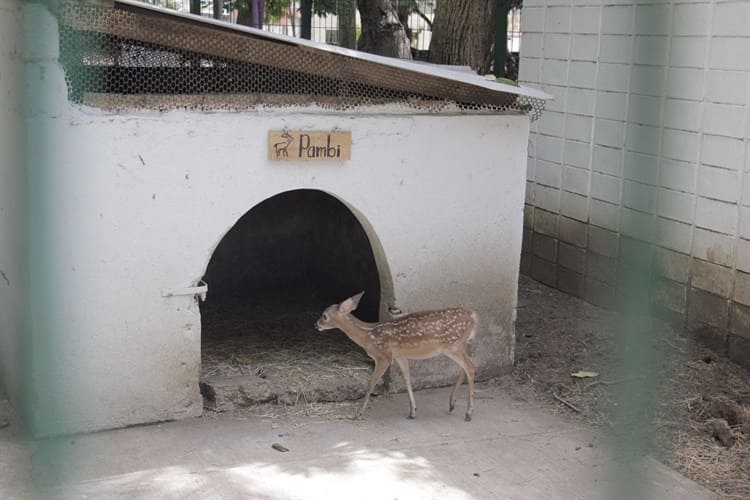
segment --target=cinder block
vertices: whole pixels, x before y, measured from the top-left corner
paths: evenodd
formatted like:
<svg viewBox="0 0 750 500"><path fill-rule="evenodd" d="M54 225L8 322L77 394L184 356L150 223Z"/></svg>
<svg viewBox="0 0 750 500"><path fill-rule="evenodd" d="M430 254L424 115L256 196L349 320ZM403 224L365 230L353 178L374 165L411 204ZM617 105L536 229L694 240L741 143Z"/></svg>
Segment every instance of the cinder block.
<svg viewBox="0 0 750 500"><path fill-rule="evenodd" d="M556 287L556 278L557 268L556 264L545 260L535 256L532 256L531 261L531 275L533 279L553 287Z"/></svg>
<svg viewBox="0 0 750 500"><path fill-rule="evenodd" d="M578 34L596 34L598 33L601 8L597 6L583 6L573 7L572 16L572 32ZM593 43L594 47L596 47L596 42Z"/></svg>
<svg viewBox="0 0 750 500"><path fill-rule="evenodd" d="M683 314L686 312L686 286L666 279L655 279L653 286L653 297L656 304L668 310Z"/></svg>
<svg viewBox="0 0 750 500"><path fill-rule="evenodd" d="M559 138L545 135L541 135L537 138L536 145L536 153L537 159L540 159L557 163L562 163L563 140Z"/></svg>
<svg viewBox="0 0 750 500"><path fill-rule="evenodd" d="M659 155L659 127L655 127L633 123L628 123L626 129L627 137L625 142L626 148L630 151L651 155Z"/></svg>
<svg viewBox="0 0 750 500"><path fill-rule="evenodd" d="M710 67L714 69L727 70L750 71L750 60L747 56L750 51L750 38L718 38L712 38L709 54Z"/></svg>
<svg viewBox="0 0 750 500"><path fill-rule="evenodd" d="M695 226L731 235L737 234L738 226L738 214L737 205L709 199L698 196L695 211Z"/></svg>
<svg viewBox="0 0 750 500"><path fill-rule="evenodd" d="M531 276L531 265L532 253L522 253L520 261L520 273L524 275Z"/></svg>
<svg viewBox="0 0 750 500"><path fill-rule="evenodd" d="M697 194L705 197L732 203L737 203L739 199L740 176L739 172L725 169L702 165L698 169Z"/></svg>
<svg viewBox="0 0 750 500"><path fill-rule="evenodd" d="M711 32L713 36L731 36L746 37L750 34L748 30L750 26L750 3L745 1L734 3L717 3L713 8L712 28Z"/></svg>
<svg viewBox="0 0 750 500"><path fill-rule="evenodd" d="M523 232L522 241L522 253L530 253L532 250L533 231L530 229L524 228Z"/></svg>
<svg viewBox="0 0 750 500"><path fill-rule="evenodd" d="M586 264L586 276L593 278L601 282L613 285L616 283L616 275L617 263L616 259L608 257L590 251L587 253Z"/></svg>
<svg viewBox="0 0 750 500"><path fill-rule="evenodd" d="M636 7L635 22L635 27L634 31L636 34L653 35L667 35L670 33L671 21L671 5L642 5Z"/></svg>
<svg viewBox="0 0 750 500"><path fill-rule="evenodd" d="M694 184L697 167L694 163L679 161L680 160L663 159L661 163L661 168L659 172L659 184L669 189L692 193L694 190Z"/></svg>
<svg viewBox="0 0 750 500"><path fill-rule="evenodd" d="M523 33L542 32L544 31L544 17L545 7L526 7L523 11L523 15L521 19L521 28Z"/></svg>
<svg viewBox="0 0 750 500"><path fill-rule="evenodd" d="M580 141L587 142L591 141L592 134L593 118L591 117L568 114L565 120L565 138Z"/></svg>
<svg viewBox="0 0 750 500"><path fill-rule="evenodd" d="M733 244L735 237L702 229L696 228L693 235L693 256L720 265L731 267L733 256Z"/></svg>
<svg viewBox="0 0 750 500"><path fill-rule="evenodd" d="M737 336L731 335L728 338L727 353L729 358L743 367L750 369L750 341L749 339Z"/></svg>
<svg viewBox="0 0 750 500"><path fill-rule="evenodd" d="M559 289L577 297L584 297L585 291L585 278L583 275L571 270L562 267L558 267L557 285Z"/></svg>
<svg viewBox="0 0 750 500"><path fill-rule="evenodd" d="M559 60L548 59L544 59L542 70L542 83L561 86L567 85L568 81L568 62Z"/></svg>
<svg viewBox="0 0 750 500"><path fill-rule="evenodd" d="M673 37L671 43L669 65L675 67L684 67L703 68L705 63L708 46L708 37Z"/></svg>
<svg viewBox="0 0 750 500"><path fill-rule="evenodd" d="M565 190L582 195L587 195L589 191L589 179L590 173L588 170L571 166L562 166L562 186Z"/></svg>
<svg viewBox="0 0 750 500"><path fill-rule="evenodd" d="M701 128L702 103L695 101L671 99L667 99L665 105L664 122L664 126L675 129L694 131L699 131Z"/></svg>
<svg viewBox="0 0 750 500"><path fill-rule="evenodd" d="M618 177L602 174L598 172L593 172L591 179L591 196L594 198L616 204L619 204L621 199L621 179Z"/></svg>
<svg viewBox="0 0 750 500"><path fill-rule="evenodd" d="M750 241L743 239L737 239L736 243L737 247L737 251L735 265L738 270L750 273Z"/></svg>
<svg viewBox="0 0 750 500"><path fill-rule="evenodd" d="M534 214L534 231L540 233L550 236L557 237L558 231L558 215L535 207Z"/></svg>
<svg viewBox="0 0 750 500"><path fill-rule="evenodd" d="M560 164L548 162L544 160L538 160L536 165L535 174L535 179L536 183L551 187L559 188L561 185L562 167Z"/></svg>
<svg viewBox="0 0 750 500"><path fill-rule="evenodd" d="M574 34L571 39L570 59L576 61L597 61L598 36L595 34L582 34L584 35ZM579 33L584 33L587 31L579 31L574 28L574 32ZM573 21L575 26L576 17L574 16ZM598 11L598 7L593 9ZM597 30L598 28L598 18L597 20Z"/></svg>
<svg viewBox="0 0 750 500"><path fill-rule="evenodd" d="M636 36L634 42L633 61L635 64L667 66L668 42L669 38L665 36Z"/></svg>
<svg viewBox="0 0 750 500"><path fill-rule="evenodd" d="M560 205L560 189L548 187L540 184L535 184L534 201L535 207L551 212L558 213Z"/></svg>
<svg viewBox="0 0 750 500"><path fill-rule="evenodd" d="M524 61L527 57L542 58L543 56L543 36L541 33L523 32L521 40L521 45L523 48L523 53Z"/></svg>
<svg viewBox="0 0 750 500"><path fill-rule="evenodd" d="M567 91L567 111L570 113L585 116L594 116L595 99L596 93L592 90L569 88ZM586 141L590 140L589 136Z"/></svg>
<svg viewBox="0 0 750 500"><path fill-rule="evenodd" d="M701 162L707 165L712 165L735 170L742 170L742 166L744 158L744 141L739 139L727 137L704 134L702 139Z"/></svg>
<svg viewBox="0 0 750 500"><path fill-rule="evenodd" d="M590 225L588 233L588 239L587 248L592 251L598 254L606 257L613 258L617 256L618 244L618 235L616 232Z"/></svg>
<svg viewBox="0 0 750 500"><path fill-rule="evenodd" d="M587 61L571 61L569 65L569 73L568 84L572 87L594 89L596 81L596 63Z"/></svg>
<svg viewBox="0 0 750 500"><path fill-rule="evenodd" d="M629 151L626 151L624 155L624 170L623 174L624 178L640 182L646 184L657 185L660 159L658 156Z"/></svg>
<svg viewBox="0 0 750 500"><path fill-rule="evenodd" d="M615 148L621 148L624 144L624 140L625 122L602 119L596 119L595 124L594 140L595 144Z"/></svg>
<svg viewBox="0 0 750 500"><path fill-rule="evenodd" d="M655 230L656 228L654 215L641 212L623 207L621 217L621 234L627 235L640 240L649 242L653 242L655 238Z"/></svg>
<svg viewBox="0 0 750 500"><path fill-rule="evenodd" d="M534 208L533 205L525 204L524 207L524 216L523 220L525 228L533 228L534 224L533 223Z"/></svg>
<svg viewBox="0 0 750 500"><path fill-rule="evenodd" d="M560 217L559 224L559 238L560 240L581 248L585 248L587 240L587 230L590 226L582 222L565 217Z"/></svg>
<svg viewBox="0 0 750 500"><path fill-rule="evenodd" d="M570 218L586 222L588 219L588 198L584 196L579 195L565 191L561 192L561 208L560 213Z"/></svg>
<svg viewBox="0 0 750 500"><path fill-rule="evenodd" d="M545 59L558 59L567 61L569 58L570 38L570 34L549 33L545 33L543 38L544 42L543 54Z"/></svg>
<svg viewBox="0 0 750 500"><path fill-rule="evenodd" d="M654 248L652 244L641 240L635 239L621 235L619 245L618 259L622 267L630 269L638 269L644 272L649 272L653 266L653 256Z"/></svg>
<svg viewBox="0 0 750 500"><path fill-rule="evenodd" d="M739 272L735 272L734 295L734 301L747 306L750 305L750 274Z"/></svg>
<svg viewBox="0 0 750 500"><path fill-rule="evenodd" d="M726 329L717 327L698 321L691 319L688 313L687 327L687 331L696 339L710 349L723 356L727 356L727 340L728 334Z"/></svg>
<svg viewBox="0 0 750 500"><path fill-rule="evenodd" d="M631 6L613 6L609 5L602 8L601 34L628 34L633 33L633 28L634 8Z"/></svg>
<svg viewBox="0 0 750 500"><path fill-rule="evenodd" d="M705 21L710 18L710 7L708 3L703 4L683 4L675 5L673 10L672 31L672 35L708 35L709 24Z"/></svg>
<svg viewBox="0 0 750 500"><path fill-rule="evenodd" d="M728 325L728 301L724 298L696 288L691 288L688 292L688 322L698 322L713 326L722 329L726 329Z"/></svg>
<svg viewBox="0 0 750 500"><path fill-rule="evenodd" d="M593 151L592 170L618 177L622 175L623 163L623 152L621 149L602 146L594 146Z"/></svg>
<svg viewBox="0 0 750 500"><path fill-rule="evenodd" d="M686 283L688 278L690 259L688 255L659 247L655 247L654 252L654 270L659 275L668 278L671 282Z"/></svg>
<svg viewBox="0 0 750 500"><path fill-rule="evenodd" d="M750 307L734 302L732 301L730 311L730 327L729 329L731 333L740 337L750 340Z"/></svg>
<svg viewBox="0 0 750 500"><path fill-rule="evenodd" d="M534 192L535 182L531 181L527 181L525 185L525 203L528 204L533 205L534 203Z"/></svg>
<svg viewBox="0 0 750 500"><path fill-rule="evenodd" d="M553 96L554 99L546 101L545 110L559 112L565 112L565 92L568 84L562 85L545 84L541 86L543 91ZM562 131L558 131L551 135L562 135Z"/></svg>
<svg viewBox="0 0 750 500"><path fill-rule="evenodd" d="M658 217L657 218L656 243L660 246L683 253L690 253L691 245L691 237L692 229L691 225Z"/></svg>
<svg viewBox="0 0 750 500"><path fill-rule="evenodd" d="M745 107L736 105L726 104L707 103L705 106L703 129L706 134L720 135L742 139L746 135L745 118Z"/></svg>
<svg viewBox="0 0 750 500"><path fill-rule="evenodd" d="M545 33L570 33L571 29L571 7L549 7L546 9L544 29ZM526 15L525 10L523 15Z"/></svg>
<svg viewBox="0 0 750 500"><path fill-rule="evenodd" d="M652 214L656 213L657 187L628 180L625 180L623 188L623 206L644 212Z"/></svg>
<svg viewBox="0 0 750 500"><path fill-rule="evenodd" d="M589 222L596 226L612 230L617 232L619 225L619 206L607 202L594 199L591 199L589 206Z"/></svg>
<svg viewBox="0 0 750 500"><path fill-rule="evenodd" d="M541 80L542 59L529 57L524 56L519 66L519 81L529 83L540 84Z"/></svg>
<svg viewBox="0 0 750 500"><path fill-rule="evenodd" d="M662 142L662 155L668 158L690 162L697 162L699 155L699 149L700 139L699 134L685 131L665 128L663 131Z"/></svg>
<svg viewBox="0 0 750 500"><path fill-rule="evenodd" d="M654 126L660 126L662 122L661 114L662 98L660 97L647 96L635 94L631 95L628 107L628 120L635 124ZM658 141L658 132L656 135Z"/></svg>
<svg viewBox="0 0 750 500"><path fill-rule="evenodd" d="M659 96L665 95L666 72L664 68L659 66L654 66L636 65L632 67L631 73L629 89L631 93L644 95Z"/></svg>
<svg viewBox="0 0 750 500"><path fill-rule="evenodd" d="M563 132L565 114L561 112L544 110L546 111L539 120L538 129L540 134L551 136L562 136Z"/></svg>
<svg viewBox="0 0 750 500"><path fill-rule="evenodd" d="M580 274L585 273L586 265L586 250L560 241L558 245L558 265L565 268Z"/></svg>
<svg viewBox="0 0 750 500"><path fill-rule="evenodd" d="M609 63L630 63L632 56L632 36L620 35L604 35L600 38L599 61Z"/></svg>
<svg viewBox="0 0 750 500"><path fill-rule="evenodd" d="M690 68L670 68L668 72L667 81L666 96L669 97L683 99L702 100L704 84L704 77L703 70Z"/></svg>
<svg viewBox="0 0 750 500"><path fill-rule="evenodd" d="M747 96L746 92L749 74L745 71L728 71L710 70L706 76L706 99L711 102L720 103L743 105L747 103Z"/></svg>
<svg viewBox="0 0 750 500"><path fill-rule="evenodd" d="M732 286L732 269L694 258L691 264L691 274L692 278L691 282L693 287L710 292L714 294L726 298L730 297Z"/></svg>
<svg viewBox="0 0 750 500"><path fill-rule="evenodd" d="M551 262L557 262L557 240L549 236L541 234L537 234L533 236L532 245L532 253L536 256Z"/></svg>
<svg viewBox="0 0 750 500"><path fill-rule="evenodd" d="M630 66L625 64L607 63L600 63L596 83L596 88L605 91L626 92L628 89L628 83L630 70Z"/></svg>
<svg viewBox="0 0 750 500"><path fill-rule="evenodd" d="M597 91L597 98L595 116L598 118L602 118L614 120L623 120L626 115L627 109L627 94L620 92L611 92Z"/></svg>
<svg viewBox="0 0 750 500"><path fill-rule="evenodd" d="M614 308L616 304L615 288L611 285L597 280L587 276L586 279L585 300L597 306L608 308Z"/></svg>
<svg viewBox="0 0 750 500"><path fill-rule="evenodd" d="M590 169L590 164L591 153L590 150L590 145L591 144L573 141L565 141L564 163L573 166L585 169ZM588 186L585 191L588 192Z"/></svg>

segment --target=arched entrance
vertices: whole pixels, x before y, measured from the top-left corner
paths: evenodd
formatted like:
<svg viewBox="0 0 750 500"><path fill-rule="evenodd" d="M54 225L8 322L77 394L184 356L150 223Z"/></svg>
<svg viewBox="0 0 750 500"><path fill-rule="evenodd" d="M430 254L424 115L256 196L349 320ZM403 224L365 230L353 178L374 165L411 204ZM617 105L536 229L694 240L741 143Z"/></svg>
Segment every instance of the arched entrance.
<svg viewBox="0 0 750 500"><path fill-rule="evenodd" d="M272 400L283 402L356 399L365 386L370 364L364 352L339 331L317 332L313 325L324 308L358 292L366 291L356 316L365 321L378 321L381 287L375 256L368 236L354 214L335 197L316 190L294 190L271 197L257 205L242 216L221 241L212 255L204 277L209 286L208 298L201 306L202 328L202 390L206 404L220 409Z"/></svg>

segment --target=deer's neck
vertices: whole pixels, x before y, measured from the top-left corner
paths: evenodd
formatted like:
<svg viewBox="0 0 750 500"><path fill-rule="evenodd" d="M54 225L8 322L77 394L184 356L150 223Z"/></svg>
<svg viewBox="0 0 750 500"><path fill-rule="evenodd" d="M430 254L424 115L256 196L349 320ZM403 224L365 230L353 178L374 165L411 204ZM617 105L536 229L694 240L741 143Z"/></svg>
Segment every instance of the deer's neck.
<svg viewBox="0 0 750 500"><path fill-rule="evenodd" d="M340 321L338 323L338 328L344 332L351 340L367 351L374 345L374 341L370 333L377 323L370 323L362 321L349 314Z"/></svg>

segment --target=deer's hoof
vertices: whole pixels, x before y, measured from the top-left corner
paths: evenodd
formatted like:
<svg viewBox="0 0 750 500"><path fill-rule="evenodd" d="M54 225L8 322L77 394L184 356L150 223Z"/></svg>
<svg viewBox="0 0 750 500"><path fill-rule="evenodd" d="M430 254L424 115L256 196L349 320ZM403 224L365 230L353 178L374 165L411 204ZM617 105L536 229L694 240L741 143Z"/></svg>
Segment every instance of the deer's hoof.
<svg viewBox="0 0 750 500"><path fill-rule="evenodd" d="M470 422L472 419L472 415L467 413L465 416L465 419L463 419L467 422Z"/></svg>
<svg viewBox="0 0 750 500"><path fill-rule="evenodd" d="M409 414L407 417L407 419L412 420L416 419L415 418L414 414Z"/></svg>
<svg viewBox="0 0 750 500"><path fill-rule="evenodd" d="M455 404L454 402L450 402L449 405L449 412L452 412L455 408Z"/></svg>

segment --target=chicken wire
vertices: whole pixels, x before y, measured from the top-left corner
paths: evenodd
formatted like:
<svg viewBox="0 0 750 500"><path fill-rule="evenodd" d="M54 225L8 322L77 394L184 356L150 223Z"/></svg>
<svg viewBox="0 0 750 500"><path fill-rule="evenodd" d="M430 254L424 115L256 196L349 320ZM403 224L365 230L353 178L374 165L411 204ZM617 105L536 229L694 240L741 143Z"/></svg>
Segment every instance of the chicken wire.
<svg viewBox="0 0 750 500"><path fill-rule="evenodd" d="M543 99L501 92L438 76L412 71L284 40L275 39L217 24L207 23L129 4L115 3L115 8L103 8L67 3L60 15L60 58L65 71L70 101L108 109L139 108L166 110L175 108L210 109L244 109L260 106L288 106L311 105L340 110L383 104L401 104L417 110L501 113L528 113L533 121L540 116L544 106Z"/></svg>

